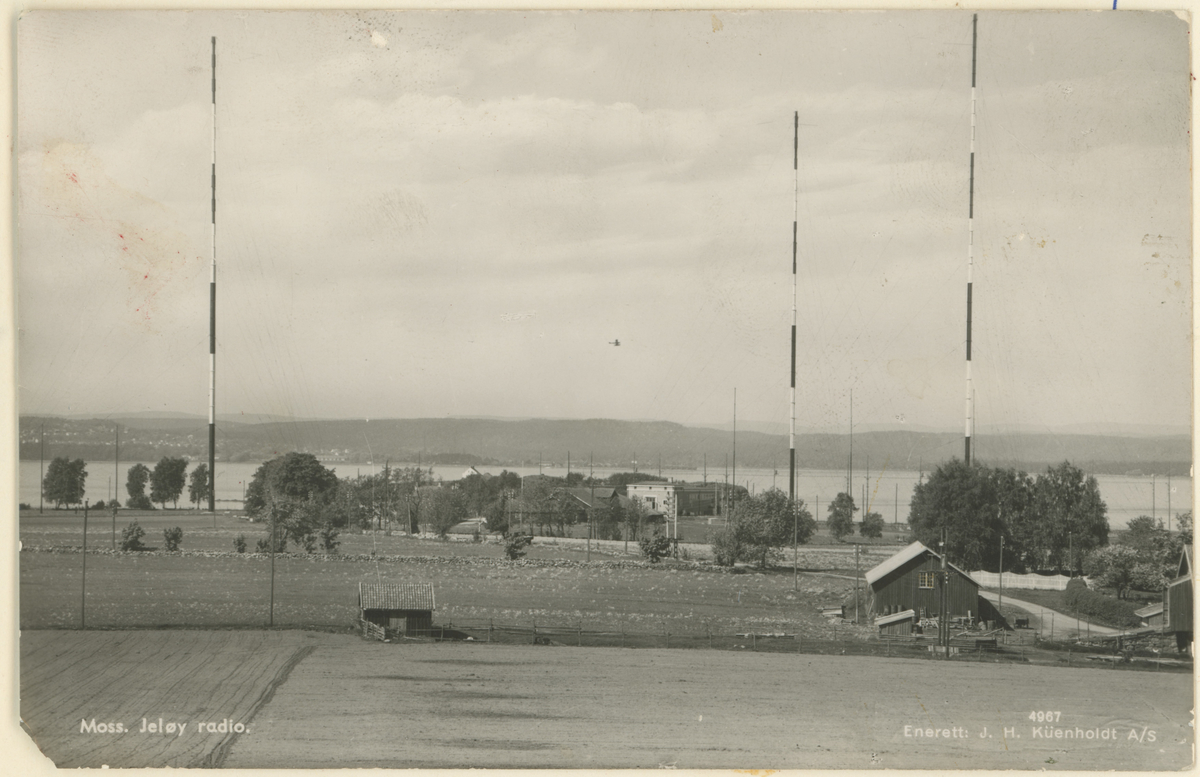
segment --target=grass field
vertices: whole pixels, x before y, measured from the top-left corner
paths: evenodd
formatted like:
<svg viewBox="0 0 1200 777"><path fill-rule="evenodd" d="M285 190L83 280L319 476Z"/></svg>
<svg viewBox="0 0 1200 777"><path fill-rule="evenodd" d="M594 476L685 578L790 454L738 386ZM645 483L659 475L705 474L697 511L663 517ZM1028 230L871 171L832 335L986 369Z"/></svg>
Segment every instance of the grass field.
<svg viewBox="0 0 1200 777"><path fill-rule="evenodd" d="M631 566L602 562L569 565L561 562L523 564L489 559L408 558L397 562L281 556L276 557L274 626L346 629L357 620L357 589L359 581L432 582L437 598L436 624L493 619L500 623L654 632L704 633L706 628L729 633L749 628L800 633L811 638L826 635L833 628L816 610L820 602L840 602L853 587L853 580L803 574L796 592L790 572L733 574L679 566ZM272 567L267 557L249 555L87 554L87 624L88 628L267 626ZM20 555L20 626L26 629L79 627L83 554L24 551Z"/></svg>
<svg viewBox="0 0 1200 777"><path fill-rule="evenodd" d="M791 568L740 574L689 564L642 565L639 555L621 556L622 542L593 550L592 563L577 540L533 544L524 563L506 561L501 544L435 540L396 535L345 534L337 556L288 554L275 557L274 626L349 629L357 619L356 596L359 581L433 582L437 599L436 624L473 621L661 633L735 632L750 629L793 632L812 637L828 636L833 626L818 614L819 605L840 604L853 588L853 581L835 576L854 572L854 554L843 549L810 546L801 550L799 588L794 590ZM268 626L272 567L267 556L233 553L233 538L244 532L251 548L266 528L226 514L155 511L136 516L147 531L146 544L160 542L163 527L184 527L183 555L158 552L112 554L112 517L88 523L86 623L89 628ZM67 511L25 512L20 527L20 625L29 629L78 627L81 623L83 559L82 517ZM862 553L863 571L888 555L888 548ZM132 516L118 515L118 531Z"/></svg>
<svg viewBox="0 0 1200 777"><path fill-rule="evenodd" d="M303 767L808 768L1178 769L1191 764L1191 687L1177 675L1021 665L715 651L635 650L444 643L384 644L338 634L179 631L93 632L25 632L22 647L22 712L38 744L62 766L204 765L255 768ZM139 732L142 717L189 722L182 737ZM134 729L121 735L80 733L80 722L95 717ZM196 731L191 723L225 720L248 727L242 734ZM1053 738L1059 731L1116 733L1115 739ZM1051 725L1028 719L1038 712L1055 714ZM103 667L79 657L105 657ZM916 738L915 730L943 735Z"/></svg>

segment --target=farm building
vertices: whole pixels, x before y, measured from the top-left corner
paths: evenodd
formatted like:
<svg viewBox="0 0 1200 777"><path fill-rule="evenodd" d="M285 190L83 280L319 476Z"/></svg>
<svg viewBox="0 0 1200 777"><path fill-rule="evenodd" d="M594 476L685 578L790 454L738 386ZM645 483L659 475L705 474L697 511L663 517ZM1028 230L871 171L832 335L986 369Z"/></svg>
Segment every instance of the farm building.
<svg viewBox="0 0 1200 777"><path fill-rule="evenodd" d="M940 573L942 569L942 556L918 542L914 542L865 574L869 590L868 613L876 619L912 609L918 618L937 616L941 611L942 582ZM947 593L947 617L980 617L979 585L965 571L949 563L949 587Z"/></svg>
<svg viewBox="0 0 1200 777"><path fill-rule="evenodd" d="M1163 626L1164 616L1164 605L1162 602L1151 604L1134 611L1134 615L1138 617L1141 621L1142 626L1147 627L1159 627Z"/></svg>
<svg viewBox="0 0 1200 777"><path fill-rule="evenodd" d="M434 590L431 583L359 583L359 599L360 617L365 631L377 633L367 623L384 630L385 636L428 636L432 629L432 612L435 608Z"/></svg>
<svg viewBox="0 0 1200 777"><path fill-rule="evenodd" d="M1193 636L1193 596L1190 551L1186 546L1181 555L1177 577L1169 583L1165 591L1163 607L1163 632L1167 634L1175 634L1178 650L1191 652Z"/></svg>
<svg viewBox="0 0 1200 777"><path fill-rule="evenodd" d="M914 634L914 625L916 621L916 612L910 609L889 615L875 617L875 624L881 636L908 636Z"/></svg>

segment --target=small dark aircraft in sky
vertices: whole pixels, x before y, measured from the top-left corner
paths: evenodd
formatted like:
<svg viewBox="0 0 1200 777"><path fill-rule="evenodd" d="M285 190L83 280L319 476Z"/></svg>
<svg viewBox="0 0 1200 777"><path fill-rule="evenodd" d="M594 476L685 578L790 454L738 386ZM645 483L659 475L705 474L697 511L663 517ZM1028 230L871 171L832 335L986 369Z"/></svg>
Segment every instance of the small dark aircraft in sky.
<svg viewBox="0 0 1200 777"><path fill-rule="evenodd" d="M616 346L620 346L621 344L619 339L615 339L614 341L610 341L609 344Z"/></svg>

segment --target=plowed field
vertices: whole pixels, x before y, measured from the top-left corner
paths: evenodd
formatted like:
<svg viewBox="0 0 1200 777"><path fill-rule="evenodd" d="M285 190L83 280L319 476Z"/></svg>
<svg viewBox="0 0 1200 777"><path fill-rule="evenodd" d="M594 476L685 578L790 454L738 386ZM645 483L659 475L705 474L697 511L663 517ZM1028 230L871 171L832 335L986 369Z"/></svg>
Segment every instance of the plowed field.
<svg viewBox="0 0 1200 777"><path fill-rule="evenodd" d="M239 733L225 730L236 724L245 726L278 685L323 635L302 632L234 631L160 631L104 632L24 631L21 637L21 718L39 748L60 767L137 767L150 766L197 767L214 765ZM144 721L157 725L161 717L163 731L142 731ZM125 733L108 731L110 726L123 725ZM177 723L185 724L181 735L176 727Z"/></svg>
<svg viewBox="0 0 1200 777"><path fill-rule="evenodd" d="M345 635L292 632L59 632L24 633L22 711L40 746L61 765L284 767L560 767L803 768L1182 769L1192 762L1191 685L1185 674L798 654L455 643L376 643ZM183 737L138 732L143 717L188 722ZM249 729L239 734L196 732L191 723L224 719L242 723ZM125 734L80 733L80 723L93 717L135 729Z"/></svg>

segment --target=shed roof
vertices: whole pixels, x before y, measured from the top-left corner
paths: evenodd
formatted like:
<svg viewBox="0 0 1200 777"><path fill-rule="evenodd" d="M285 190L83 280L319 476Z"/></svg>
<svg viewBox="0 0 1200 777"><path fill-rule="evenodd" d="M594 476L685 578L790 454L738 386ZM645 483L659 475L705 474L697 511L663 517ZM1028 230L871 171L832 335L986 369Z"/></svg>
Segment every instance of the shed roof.
<svg viewBox="0 0 1200 777"><path fill-rule="evenodd" d="M914 609L908 609L891 615L875 617L875 624L877 627L908 619L912 619L915 615Z"/></svg>
<svg viewBox="0 0 1200 777"><path fill-rule="evenodd" d="M885 561L865 573L864 577L869 585L873 585L875 582L911 561L924 553L930 553L936 558L941 559L941 555L930 549L919 541L915 541ZM965 571L950 562L948 566L958 572L974 585L980 585Z"/></svg>
<svg viewBox="0 0 1200 777"><path fill-rule="evenodd" d="M359 590L360 609L399 610L427 610L432 611L435 607L434 591L431 583L360 583Z"/></svg>
<svg viewBox="0 0 1200 777"><path fill-rule="evenodd" d="M1141 618L1146 618L1161 613L1164 607L1164 603L1161 602L1157 603L1151 604L1134 611L1134 615L1135 615Z"/></svg>

